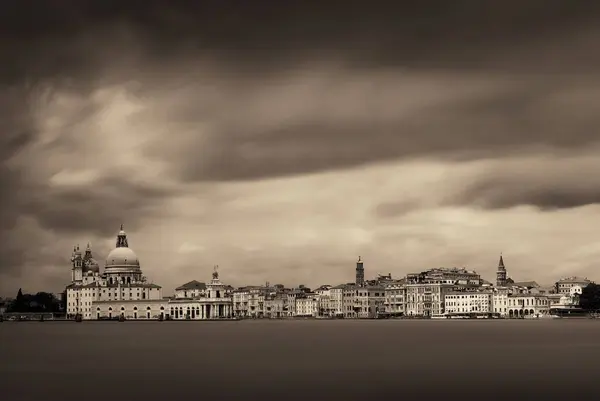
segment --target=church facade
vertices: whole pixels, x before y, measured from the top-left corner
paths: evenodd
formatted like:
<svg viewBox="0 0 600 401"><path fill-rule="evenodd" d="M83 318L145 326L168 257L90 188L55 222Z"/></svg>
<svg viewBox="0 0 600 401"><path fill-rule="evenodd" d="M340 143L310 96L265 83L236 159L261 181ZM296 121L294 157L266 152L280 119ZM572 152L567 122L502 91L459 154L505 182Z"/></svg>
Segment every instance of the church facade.
<svg viewBox="0 0 600 401"><path fill-rule="evenodd" d="M185 291L184 297L179 290L174 297L163 297L162 288L158 285L151 283L143 276L139 260L136 254L129 246L126 233L121 225L116 241L116 247L107 255L104 270L101 274L99 264L94 258L89 243L83 254L78 246L74 247L71 259L72 264L71 283L66 287L67 303L67 316L73 318L79 315L84 320L99 320L124 318L128 320L192 320L227 319L232 317L232 288L221 283L216 267L211 281L206 284L195 281L191 282L201 284L202 291L189 291Z"/></svg>

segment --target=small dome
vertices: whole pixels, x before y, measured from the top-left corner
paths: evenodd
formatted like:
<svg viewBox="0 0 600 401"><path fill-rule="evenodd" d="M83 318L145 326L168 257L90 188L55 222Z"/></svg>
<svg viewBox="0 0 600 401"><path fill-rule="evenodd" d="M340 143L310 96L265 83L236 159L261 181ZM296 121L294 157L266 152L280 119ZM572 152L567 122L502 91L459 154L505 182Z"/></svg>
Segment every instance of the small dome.
<svg viewBox="0 0 600 401"><path fill-rule="evenodd" d="M139 261L136 254L133 250L127 247L119 247L112 250L109 254L106 259L106 267L132 266L139 267Z"/></svg>

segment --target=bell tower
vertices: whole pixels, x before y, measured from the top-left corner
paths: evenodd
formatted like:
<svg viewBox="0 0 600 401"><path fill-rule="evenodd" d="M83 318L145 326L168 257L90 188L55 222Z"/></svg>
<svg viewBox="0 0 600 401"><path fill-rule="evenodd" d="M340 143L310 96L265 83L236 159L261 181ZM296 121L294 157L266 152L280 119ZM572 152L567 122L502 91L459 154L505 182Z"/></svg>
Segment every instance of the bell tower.
<svg viewBox="0 0 600 401"><path fill-rule="evenodd" d="M501 253L497 269L496 276L496 286L499 287L505 287L507 283L507 272L504 263L502 254Z"/></svg>
<svg viewBox="0 0 600 401"><path fill-rule="evenodd" d="M73 253L71 258L72 266L72 282L78 282L82 281L83 277L83 263L82 254L79 248L79 245L76 245L73 250Z"/></svg>
<svg viewBox="0 0 600 401"><path fill-rule="evenodd" d="M360 255L359 255L356 265L355 284L358 286L364 286L364 265Z"/></svg>

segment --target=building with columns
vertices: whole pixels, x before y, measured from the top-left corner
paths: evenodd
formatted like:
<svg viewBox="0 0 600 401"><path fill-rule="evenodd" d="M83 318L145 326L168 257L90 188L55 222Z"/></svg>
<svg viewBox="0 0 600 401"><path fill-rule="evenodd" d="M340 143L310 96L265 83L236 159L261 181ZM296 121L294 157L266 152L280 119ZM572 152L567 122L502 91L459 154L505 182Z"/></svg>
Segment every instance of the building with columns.
<svg viewBox="0 0 600 401"><path fill-rule="evenodd" d="M220 281L216 265L211 281L205 285L204 291L192 291L189 297L176 296L168 301L167 309L169 317L174 320L196 320L229 319L234 315L233 310L232 293L231 289ZM195 284L196 287L202 287L198 282L189 282Z"/></svg>
<svg viewBox="0 0 600 401"><path fill-rule="evenodd" d="M66 288L66 298L67 316L73 318L78 315L84 320L118 319L119 317L134 320L171 319L177 320L186 319L200 320L213 319L226 319L232 317L232 308L231 287L221 283L216 266L211 280L208 284L192 281L177 288L175 296L170 298L163 297L161 286L150 282L143 276L140 262L135 252L129 247L127 235L122 225L116 240L116 246L106 257L104 271L100 272L99 263L94 259L89 243L83 255L78 246L74 247L71 259L72 265L71 283Z"/></svg>

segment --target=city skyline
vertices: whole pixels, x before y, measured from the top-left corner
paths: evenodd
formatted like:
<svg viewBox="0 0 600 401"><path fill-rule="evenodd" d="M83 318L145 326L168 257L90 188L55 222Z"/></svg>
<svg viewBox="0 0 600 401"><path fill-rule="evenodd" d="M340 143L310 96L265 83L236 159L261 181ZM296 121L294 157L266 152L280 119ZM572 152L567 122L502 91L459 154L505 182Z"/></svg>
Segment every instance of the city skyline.
<svg viewBox="0 0 600 401"><path fill-rule="evenodd" d="M438 267L467 267L493 283L500 253L504 255L509 276L517 281L534 280L545 285L566 276L584 276L597 281L600 256L600 198L597 100L600 96L600 55L595 51L600 35L595 19L600 15L600 4L533 1L516 5L456 1L431 14L431 5L363 7L352 1L320 8L257 3L232 9L207 2L200 5L146 1L142 8L74 3L68 12L50 5L20 1L0 16L0 30L5 38L0 55L8 62L0 73L0 162L0 294L10 296L18 290L61 290L69 280L71 247L90 243L101 266L122 223L148 277L166 290L193 279L203 280L218 263L224 282L235 284L332 284L353 281L357 254L365 259L366 278L391 272L394 277Z"/></svg>

